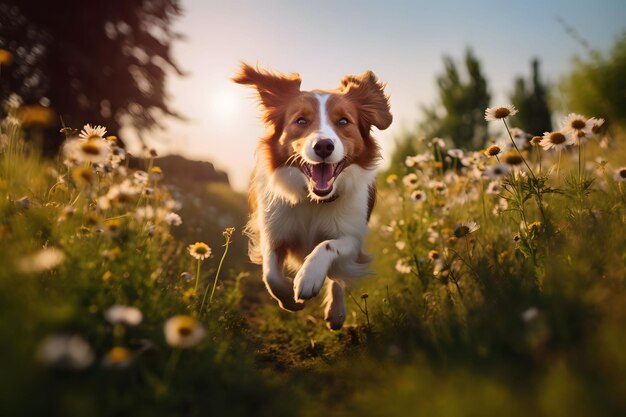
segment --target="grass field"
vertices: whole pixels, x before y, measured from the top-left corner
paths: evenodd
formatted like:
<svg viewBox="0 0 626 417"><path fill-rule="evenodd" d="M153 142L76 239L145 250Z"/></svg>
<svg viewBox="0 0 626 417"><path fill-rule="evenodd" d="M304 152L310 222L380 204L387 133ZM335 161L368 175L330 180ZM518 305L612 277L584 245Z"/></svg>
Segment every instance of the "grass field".
<svg viewBox="0 0 626 417"><path fill-rule="evenodd" d="M246 240L240 231L246 215L245 198L221 187L171 185L147 150L145 170L127 170L123 150L101 129L86 126L79 139L71 131L58 161L43 160L23 139L19 121L11 111L2 123L2 154L0 158L0 358L0 415L110 416L115 415L186 416L213 415L236 416L429 416L537 415L544 416L624 415L626 411L626 233L626 201L623 136L592 131L593 120L577 131L566 123L562 131L576 143L562 150L543 149L548 140L559 146L559 136L530 142L513 130L484 152L449 150L444 140L420 140L421 151L380 179L379 204L372 218L368 250L375 255L374 274L349 291L347 324L342 331L328 331L315 301L298 314L279 310L260 283L260 272L246 261ZM515 116L493 121L515 124Z"/></svg>

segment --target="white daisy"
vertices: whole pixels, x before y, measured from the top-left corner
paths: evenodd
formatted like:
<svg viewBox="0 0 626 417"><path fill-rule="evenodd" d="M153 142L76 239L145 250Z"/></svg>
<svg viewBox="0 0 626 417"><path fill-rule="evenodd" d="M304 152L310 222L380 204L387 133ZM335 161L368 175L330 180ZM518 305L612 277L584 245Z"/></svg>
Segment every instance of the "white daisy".
<svg viewBox="0 0 626 417"><path fill-rule="evenodd" d="M553 132L545 132L540 143L540 145L544 150L548 150L552 149L556 151L560 151L564 149L568 146L568 141L566 135L562 132L557 131Z"/></svg>
<svg viewBox="0 0 626 417"><path fill-rule="evenodd" d="M487 187L486 192L487 194L496 195L500 193L502 188L501 183L498 181L491 181Z"/></svg>
<svg viewBox="0 0 626 417"><path fill-rule="evenodd" d="M451 149L449 150L448 150L447 154L453 158L459 159L463 158L464 154L463 150L459 149Z"/></svg>
<svg viewBox="0 0 626 417"><path fill-rule="evenodd" d="M476 222L472 220L468 220L456 226L454 230L454 236L458 238L464 237L478 230L480 227Z"/></svg>
<svg viewBox="0 0 626 417"><path fill-rule="evenodd" d="M487 167L483 174L483 175L492 180L504 177L509 171L509 167L504 164L495 164Z"/></svg>
<svg viewBox="0 0 626 417"><path fill-rule="evenodd" d="M89 140L94 139L103 139L106 134L106 128L102 126L92 126L89 124L85 124L79 135L80 138Z"/></svg>
<svg viewBox="0 0 626 417"><path fill-rule="evenodd" d="M123 324L129 326L136 326L142 322L143 316L142 312L138 308L129 306L119 305L114 305L107 309L104 314L105 318L109 323L114 324Z"/></svg>
<svg viewBox="0 0 626 417"><path fill-rule="evenodd" d="M68 370L81 370L86 368L91 365L94 359L94 354L89 344L81 337L77 335L53 335L45 338L42 342L37 352L37 359L45 365L52 366Z"/></svg>
<svg viewBox="0 0 626 417"><path fill-rule="evenodd" d="M410 173L403 177L402 181L404 185L410 188L413 188L418 185L419 179L415 173Z"/></svg>
<svg viewBox="0 0 626 417"><path fill-rule="evenodd" d="M206 331L196 319L187 315L176 315L167 320L164 325L164 332L167 343L171 346L182 348L190 348L199 344L205 337Z"/></svg>
<svg viewBox="0 0 626 417"><path fill-rule="evenodd" d="M19 259L17 263L17 269L23 273L38 273L53 269L61 265L65 259L65 255L63 251L54 247L47 247L32 254Z"/></svg>
<svg viewBox="0 0 626 417"><path fill-rule="evenodd" d="M424 191L420 190L416 190L411 193L411 198L414 202L419 203L426 201L427 197L426 193Z"/></svg>
<svg viewBox="0 0 626 417"><path fill-rule="evenodd" d="M561 132L568 136L572 145L579 145L585 143L591 136L591 127L586 117L575 113L571 113L563 119Z"/></svg>
<svg viewBox="0 0 626 417"><path fill-rule="evenodd" d="M517 114L518 110L514 106L509 104L510 105L506 105L499 107L487 108L485 111L485 121L496 121L501 119L505 119L510 116Z"/></svg>

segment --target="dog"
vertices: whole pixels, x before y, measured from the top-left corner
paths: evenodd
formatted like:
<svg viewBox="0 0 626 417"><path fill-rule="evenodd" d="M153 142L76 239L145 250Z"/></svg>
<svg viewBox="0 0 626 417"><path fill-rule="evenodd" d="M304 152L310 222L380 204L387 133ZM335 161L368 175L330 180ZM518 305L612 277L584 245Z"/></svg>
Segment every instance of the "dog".
<svg viewBox="0 0 626 417"><path fill-rule="evenodd" d="M252 87L256 90L267 132L258 145L249 194L251 213L245 232L250 237L249 254L251 261L262 265L263 279L267 289L283 309L297 311L302 309L306 301L318 295L325 281L329 278L324 301L326 322L330 329L339 330L347 317L343 290L357 278L369 274L370 257L362 251L369 219L376 199L376 166L381 158L380 147L371 134L372 126L382 130L388 128L392 121L388 97L384 91L385 87L370 70L358 76L349 75L342 78L339 89L301 91L301 77L297 74L283 74L261 69L242 63L240 71L232 80L236 83ZM286 269L296 274L292 282L285 274Z"/></svg>

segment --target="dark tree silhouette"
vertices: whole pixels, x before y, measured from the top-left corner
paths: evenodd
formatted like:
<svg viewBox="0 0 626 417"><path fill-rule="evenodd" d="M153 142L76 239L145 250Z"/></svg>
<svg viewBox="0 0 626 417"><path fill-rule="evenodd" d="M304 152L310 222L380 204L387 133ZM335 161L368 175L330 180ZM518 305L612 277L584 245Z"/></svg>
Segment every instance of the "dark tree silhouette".
<svg viewBox="0 0 626 417"><path fill-rule="evenodd" d="M457 147L464 148L474 148L482 146L487 140L487 125L484 119L484 111L489 106L490 96L487 86L487 81L482 73L480 63L471 50L467 50L465 57L465 66L468 76L463 78L454 60L450 57L444 57L445 72L437 77L437 81L440 102L432 107L423 107L424 115L419 127L422 132L428 137L438 136L452 140Z"/></svg>
<svg viewBox="0 0 626 417"><path fill-rule="evenodd" d="M26 104L48 104L69 126L78 127L87 122L106 125L110 132L118 132L120 125L131 125L139 134L161 126L165 116L179 117L170 106L165 88L168 74L183 74L171 55L171 45L181 36L172 30L173 20L182 13L179 0L110 0L104 1L62 0L47 2L39 0L0 0L0 48L9 51L13 58L11 65L3 67L0 76L0 100L12 93L18 94ZM48 151L53 150L59 145L59 135L50 135L46 140ZM50 128L58 131L58 125Z"/></svg>
<svg viewBox="0 0 626 417"><path fill-rule="evenodd" d="M552 131L551 114L550 109L548 104L547 89L545 85L541 83L539 72L539 61L535 59L531 63L532 69L531 79L529 88L524 78L520 77L516 79L514 90L510 97L513 104L519 111L515 118L515 122L516 126L533 135L540 135L547 131Z"/></svg>

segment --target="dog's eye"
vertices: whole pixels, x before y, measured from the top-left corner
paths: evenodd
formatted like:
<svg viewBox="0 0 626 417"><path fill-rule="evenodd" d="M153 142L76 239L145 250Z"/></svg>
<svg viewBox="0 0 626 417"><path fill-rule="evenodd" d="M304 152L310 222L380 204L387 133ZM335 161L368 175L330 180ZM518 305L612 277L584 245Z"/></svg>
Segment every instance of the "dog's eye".
<svg viewBox="0 0 626 417"><path fill-rule="evenodd" d="M349 122L347 118L343 117L344 118L339 119L337 123L337 125L341 126L345 126L345 125L349 124Z"/></svg>
<svg viewBox="0 0 626 417"><path fill-rule="evenodd" d="M301 125L305 125L309 122L303 117L300 117L296 120L296 124Z"/></svg>

